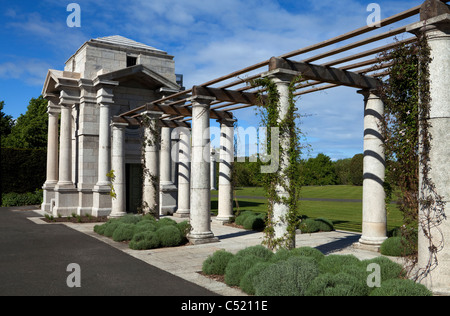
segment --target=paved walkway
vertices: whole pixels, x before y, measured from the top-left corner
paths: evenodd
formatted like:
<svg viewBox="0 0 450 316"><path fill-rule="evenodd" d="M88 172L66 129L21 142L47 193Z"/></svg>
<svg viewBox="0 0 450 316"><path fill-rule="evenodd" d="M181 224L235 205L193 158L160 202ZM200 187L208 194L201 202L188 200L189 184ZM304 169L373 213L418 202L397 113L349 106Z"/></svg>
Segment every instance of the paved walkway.
<svg viewBox="0 0 450 316"><path fill-rule="evenodd" d="M212 296L217 294L198 285L187 281L146 262L130 256L119 247L110 247L103 241L90 237L89 230L93 228L82 225L70 227L64 225L56 224L46 225L34 211L14 211L10 208L0 208L0 296L159 296ZM73 270L67 271L67 266L72 263L80 265L81 288L70 288L66 283ZM166 261L166 265L171 265L171 261Z"/></svg>
<svg viewBox="0 0 450 316"><path fill-rule="evenodd" d="M233 253L250 246L262 244L263 233L250 231L222 225L212 221L212 232L221 240L217 243L169 248L165 248L142 251L131 250L126 244L114 242L109 238L93 233L94 224L78 224L68 223L62 224L86 235L101 241L126 254L145 262L150 266L158 268L173 275L200 286L216 294L227 296L236 296L247 295L238 289L231 288L220 282L214 281L197 273L202 270L202 263L206 258L217 250L224 249ZM351 245L360 239L360 234L340 231L335 232L296 235L297 246L307 246L316 247L324 253L353 254L361 259L368 259L376 257L378 253L353 248ZM28 218L35 223L40 225L60 226L61 224L47 224L37 217ZM179 221L183 219L172 218Z"/></svg>

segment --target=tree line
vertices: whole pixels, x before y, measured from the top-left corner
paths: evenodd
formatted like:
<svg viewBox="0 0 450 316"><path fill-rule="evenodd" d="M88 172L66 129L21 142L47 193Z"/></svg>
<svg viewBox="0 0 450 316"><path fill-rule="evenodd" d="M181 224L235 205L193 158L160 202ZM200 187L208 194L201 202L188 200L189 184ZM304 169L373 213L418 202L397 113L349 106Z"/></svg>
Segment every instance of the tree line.
<svg viewBox="0 0 450 316"><path fill-rule="evenodd" d="M1 205L7 206L28 205L31 197L32 204L39 204L41 194L39 191L45 181L47 136L48 124L47 101L41 96L30 100L26 113L21 115L16 119L4 112L5 101L0 101L0 186Z"/></svg>
<svg viewBox="0 0 450 316"><path fill-rule="evenodd" d="M26 113L21 115L15 121L12 116L2 112L5 105L4 101L0 101L0 127L1 147L6 148L37 149L43 149L47 147L48 114L47 113L47 101L41 95L37 98L32 98L29 103Z"/></svg>
<svg viewBox="0 0 450 316"><path fill-rule="evenodd" d="M361 186L363 183L363 154L355 154L352 158L342 159L333 162L330 157L320 152L315 158L303 159L299 162L300 166L300 176L304 186L340 185L352 185ZM261 186L263 181L260 170L261 164L259 160L256 162L249 162L248 158L243 162L234 163L233 178L235 186L248 187L252 187Z"/></svg>

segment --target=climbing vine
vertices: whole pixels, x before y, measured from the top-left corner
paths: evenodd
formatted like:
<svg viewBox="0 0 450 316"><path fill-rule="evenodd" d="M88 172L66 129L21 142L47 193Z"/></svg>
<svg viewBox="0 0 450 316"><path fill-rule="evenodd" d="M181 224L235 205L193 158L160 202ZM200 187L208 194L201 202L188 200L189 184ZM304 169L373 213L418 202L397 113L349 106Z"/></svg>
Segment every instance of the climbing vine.
<svg viewBox="0 0 450 316"><path fill-rule="evenodd" d="M431 230L439 231L439 226L445 217L444 209L445 203L442 198L436 191L434 184L429 175L430 167L429 162L430 144L431 140L429 115L430 111L430 84L428 67L431 61L429 47L425 36L421 36L415 44L407 45L402 45L382 55L382 59L392 60L393 64L390 68L390 75L380 90L380 94L385 102L385 113L383 123L386 157L386 180L387 196L391 196L393 190L398 189L398 206L403 215L404 223L401 229L404 255L409 254L408 273L412 272L417 263L418 234L423 234L428 242L429 256L427 266L416 272L414 278L418 281L426 277L428 273L437 266L437 252L442 249L443 238L432 238Z"/></svg>
<svg viewBox="0 0 450 316"><path fill-rule="evenodd" d="M294 94L295 88L295 84L301 81L301 77L296 77L289 85L288 109L283 119L280 119L280 96L275 83L269 78L256 79L251 83L254 87L258 86L263 88L266 93L266 101L261 103L258 108L261 119L261 125L266 128L267 134L267 152L273 159L277 159L278 171L263 174L263 183L268 201L267 223L266 223L264 243L269 249L286 248L291 248L295 246L295 235L299 219L298 204L300 191L302 182L299 168L300 156L303 148L300 140L303 135L297 123L300 116L297 112ZM277 221L274 215L274 209L277 204L283 206L287 209L287 213ZM276 238L275 233L275 227L279 225L287 227L285 236ZM280 136L276 139L272 139L271 129L278 129ZM279 151L278 158L270 152L274 145L279 147ZM286 196L279 195L279 191L287 192ZM262 163L262 165L267 164L274 162Z"/></svg>
<svg viewBox="0 0 450 316"><path fill-rule="evenodd" d="M143 189L144 191L146 186L145 184L149 182L151 185L154 196L153 200L158 202L159 198L159 175L155 175L151 173L149 169L145 168L146 164L146 147L159 146L161 143L161 130L146 113L141 118L141 125L144 131L142 139L142 159L144 167L143 170ZM148 213L152 214L155 218L159 218L159 202L154 205L148 205L147 201L143 200L140 212L144 213ZM145 195L143 191L143 198Z"/></svg>
<svg viewBox="0 0 450 316"><path fill-rule="evenodd" d="M106 175L110 180L110 196L114 199L118 198L117 197L117 195L115 191L114 184L116 178L115 174L115 170L110 170Z"/></svg>

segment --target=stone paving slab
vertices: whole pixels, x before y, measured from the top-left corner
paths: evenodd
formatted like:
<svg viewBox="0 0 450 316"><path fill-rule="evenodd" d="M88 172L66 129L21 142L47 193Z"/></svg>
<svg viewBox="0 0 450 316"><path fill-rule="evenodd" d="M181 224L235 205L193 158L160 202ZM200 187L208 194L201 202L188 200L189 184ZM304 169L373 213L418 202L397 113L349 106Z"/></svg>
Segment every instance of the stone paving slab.
<svg viewBox="0 0 450 316"><path fill-rule="evenodd" d="M106 243L130 255L151 265L203 287L218 294L226 296L245 296L246 294L238 289L229 287L223 283L205 277L198 273L202 268L202 264L207 257L217 251L223 249L232 253L236 253L240 250L250 246L259 245L263 240L263 233L245 230L220 224L212 220L211 227L214 234L220 241L215 243L156 249L140 251L130 249L127 244L115 242L111 239L97 234L93 230L94 224L62 223L69 227ZM362 260L377 257L379 253L353 248L352 244L360 239L360 234L356 233L340 231L310 234L297 234L296 239L297 247L305 246L316 247L326 254L332 253L341 254L352 254ZM47 224L38 218L29 218L36 223ZM179 222L186 219L170 217Z"/></svg>

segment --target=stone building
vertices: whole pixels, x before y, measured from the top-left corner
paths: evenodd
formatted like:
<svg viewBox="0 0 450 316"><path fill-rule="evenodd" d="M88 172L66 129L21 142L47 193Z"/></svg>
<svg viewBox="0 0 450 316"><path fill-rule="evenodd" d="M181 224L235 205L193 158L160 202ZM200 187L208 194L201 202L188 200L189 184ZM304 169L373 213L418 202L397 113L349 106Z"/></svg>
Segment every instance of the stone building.
<svg viewBox="0 0 450 316"><path fill-rule="evenodd" d="M48 140L47 179L44 185L44 201L41 209L54 215L89 214L96 216L109 215L111 211L110 178L107 174L111 171L111 130L110 123L112 117L181 90L180 76L176 76L174 57L165 52L120 36L110 36L90 40L83 44L65 64L64 70L49 70L45 82L42 94L48 101L49 126ZM142 132L138 127L128 127L125 132L126 204L126 212L135 212L140 205L142 190L141 144ZM167 183L169 190L174 187L173 183ZM173 212L175 205L169 205L169 209ZM176 178L173 171L172 182ZM177 202L172 198L172 204Z"/></svg>

